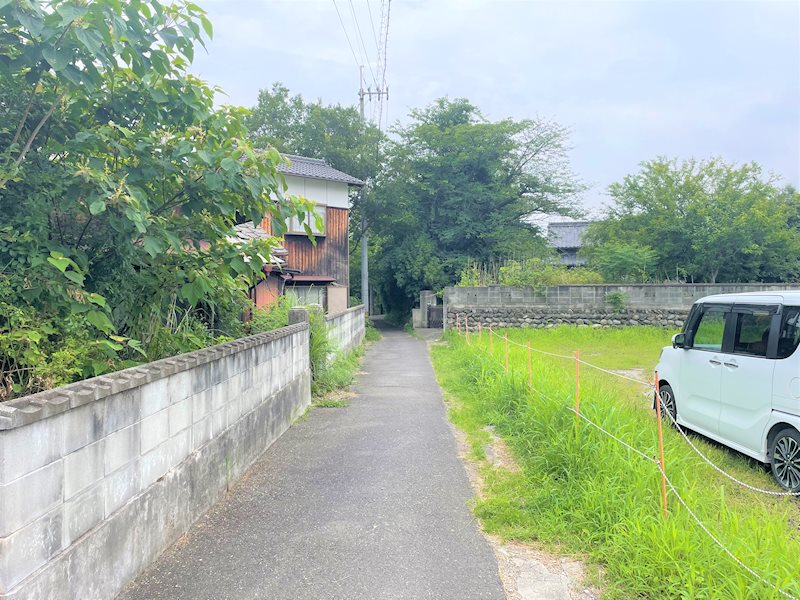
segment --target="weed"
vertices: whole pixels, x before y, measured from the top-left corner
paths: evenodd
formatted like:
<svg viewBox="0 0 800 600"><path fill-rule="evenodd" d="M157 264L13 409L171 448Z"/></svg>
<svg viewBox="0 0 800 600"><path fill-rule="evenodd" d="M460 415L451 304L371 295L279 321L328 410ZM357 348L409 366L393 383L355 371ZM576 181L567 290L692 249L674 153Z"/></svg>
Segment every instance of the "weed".
<svg viewBox="0 0 800 600"><path fill-rule="evenodd" d="M314 407L327 408L337 408L346 407L350 405L350 403L346 401L341 400L325 399L314 401Z"/></svg>
<svg viewBox="0 0 800 600"><path fill-rule="evenodd" d="M554 551L583 555L603 568L608 598L780 598L774 589L753 579L703 532L670 493L668 520L661 517L659 473L656 466L574 416L569 410L575 398L574 362L534 353L533 370L534 392L528 388L527 350L511 345L509 374L504 371L504 347L496 331L493 356L488 353L488 336L471 336L471 344L449 331L444 344L431 348L440 384L459 401L450 408L451 419L467 433L476 456L485 440L487 424L507 442L522 472L487 469L485 493L474 509L487 531L509 539L540 542ZM666 470L679 492L701 520L739 559L789 594L800 596L800 538L796 529L798 510L796 500L780 497L765 497L734 486L702 461L672 429L665 430ZM671 331L653 328L599 329L561 327L550 330L510 330L510 339L522 343L532 340L533 347L566 355L580 347L581 357L604 368L653 368L661 346L668 345ZM639 386L581 366L581 409L590 419L651 457L657 454L656 420ZM771 486L767 474L737 453L697 441L716 463L739 478L763 487Z"/></svg>
<svg viewBox="0 0 800 600"><path fill-rule="evenodd" d="M364 346L363 344L349 352L337 354L335 358L330 363L325 365L315 376L312 381L312 394L316 397L321 397L333 391L345 388L352 384L359 366L360 361L364 354Z"/></svg>
<svg viewBox="0 0 800 600"><path fill-rule="evenodd" d="M613 291L606 294L605 299L606 303L613 309L617 312L622 312L627 305L628 301L628 296L624 292L618 291Z"/></svg>

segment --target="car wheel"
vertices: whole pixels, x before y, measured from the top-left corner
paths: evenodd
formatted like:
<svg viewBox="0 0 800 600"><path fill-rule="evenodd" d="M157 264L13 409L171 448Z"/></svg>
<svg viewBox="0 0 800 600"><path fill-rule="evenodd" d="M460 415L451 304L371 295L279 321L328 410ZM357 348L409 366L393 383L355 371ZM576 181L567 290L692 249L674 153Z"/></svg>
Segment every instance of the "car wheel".
<svg viewBox="0 0 800 600"><path fill-rule="evenodd" d="M670 421L670 424L674 424L677 414L675 398L674 393L670 385L664 384L659 386L659 391L662 407L662 411L665 409L669 416L664 415L665 420Z"/></svg>
<svg viewBox="0 0 800 600"><path fill-rule="evenodd" d="M800 492L800 433L792 428L785 428L775 436L770 447L771 465L772 474L781 487L791 492Z"/></svg>

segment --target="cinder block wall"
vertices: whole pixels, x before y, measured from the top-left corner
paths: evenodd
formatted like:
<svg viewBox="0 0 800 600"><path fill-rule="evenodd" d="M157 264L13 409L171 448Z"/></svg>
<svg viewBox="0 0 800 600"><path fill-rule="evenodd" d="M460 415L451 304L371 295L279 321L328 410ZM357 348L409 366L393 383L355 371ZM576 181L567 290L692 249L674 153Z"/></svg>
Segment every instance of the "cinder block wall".
<svg viewBox="0 0 800 600"><path fill-rule="evenodd" d="M365 309L364 305L358 305L338 314L328 315L325 317L328 328L328 335L334 346L336 351L348 351L358 346L363 341L365 333Z"/></svg>
<svg viewBox="0 0 800 600"><path fill-rule="evenodd" d="M692 304L702 297L715 294L800 289L797 284L651 284L629 285L570 285L533 288L498 286L476 287L449 287L444 290L445 327L453 327L458 314L478 322L510 327L521 326L544 327L562 323L603 326L629 324L680 326ZM626 298L624 311L619 312L609 304L606 297L613 292L622 292Z"/></svg>
<svg viewBox="0 0 800 600"><path fill-rule="evenodd" d="M0 598L22 600L110 599L191 526L310 404L310 367L308 357L308 324L300 324L67 386L0 405Z"/></svg>

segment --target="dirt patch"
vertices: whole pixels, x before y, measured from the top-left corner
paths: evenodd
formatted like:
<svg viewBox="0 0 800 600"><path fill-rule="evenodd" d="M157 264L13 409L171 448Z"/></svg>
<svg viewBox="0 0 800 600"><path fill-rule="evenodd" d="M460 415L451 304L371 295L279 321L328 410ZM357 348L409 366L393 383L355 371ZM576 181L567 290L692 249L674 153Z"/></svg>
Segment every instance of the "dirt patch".
<svg viewBox="0 0 800 600"><path fill-rule="evenodd" d="M588 587L583 584L585 577L585 566L579 561L572 558L550 554L527 545L506 543L487 535L494 548L502 582L509 600L598 600L601 596L600 590L594 587Z"/></svg>
<svg viewBox="0 0 800 600"><path fill-rule="evenodd" d="M490 442L484 446L484 451L488 462L495 468L503 469L515 473L519 473L520 469L504 440L497 436L492 426L488 426L483 429L490 435Z"/></svg>
<svg viewBox="0 0 800 600"><path fill-rule="evenodd" d="M498 564L498 572L508 600L600 600L601 592L598 588L586 585L586 568L578 559L547 552L530 544L506 542L496 536L487 534L484 530L484 535L492 547ZM520 469L504 440L497 436L492 427L485 427L491 441L483 446L487 461L493 468L518 473ZM485 486L476 461L471 458L469 445L466 434L451 424L458 446L459 453L476 496L485 498Z"/></svg>
<svg viewBox="0 0 800 600"><path fill-rule="evenodd" d="M638 380L642 382L650 382L652 379L652 374L648 373L645 369L639 368L632 368L630 369L608 369L612 372L623 376L632 378Z"/></svg>

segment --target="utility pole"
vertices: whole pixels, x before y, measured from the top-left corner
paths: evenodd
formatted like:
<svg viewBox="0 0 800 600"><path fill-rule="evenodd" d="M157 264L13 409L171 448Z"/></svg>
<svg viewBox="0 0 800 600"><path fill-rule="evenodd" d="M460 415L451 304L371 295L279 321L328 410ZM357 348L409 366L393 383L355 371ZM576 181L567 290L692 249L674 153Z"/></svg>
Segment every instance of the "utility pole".
<svg viewBox="0 0 800 600"><path fill-rule="evenodd" d="M362 300L368 314L372 314L372 310L369 285L368 244L368 234L367 219L365 213L363 202L363 189L362 191L361 222L361 290ZM364 100L366 96L372 101L372 96L377 96L379 101L383 95L388 99L388 87L384 90L380 89L372 90L369 86L365 92L363 84L363 65L359 67L359 76L360 80L358 96L359 100L360 115L362 122L365 121L365 109Z"/></svg>

